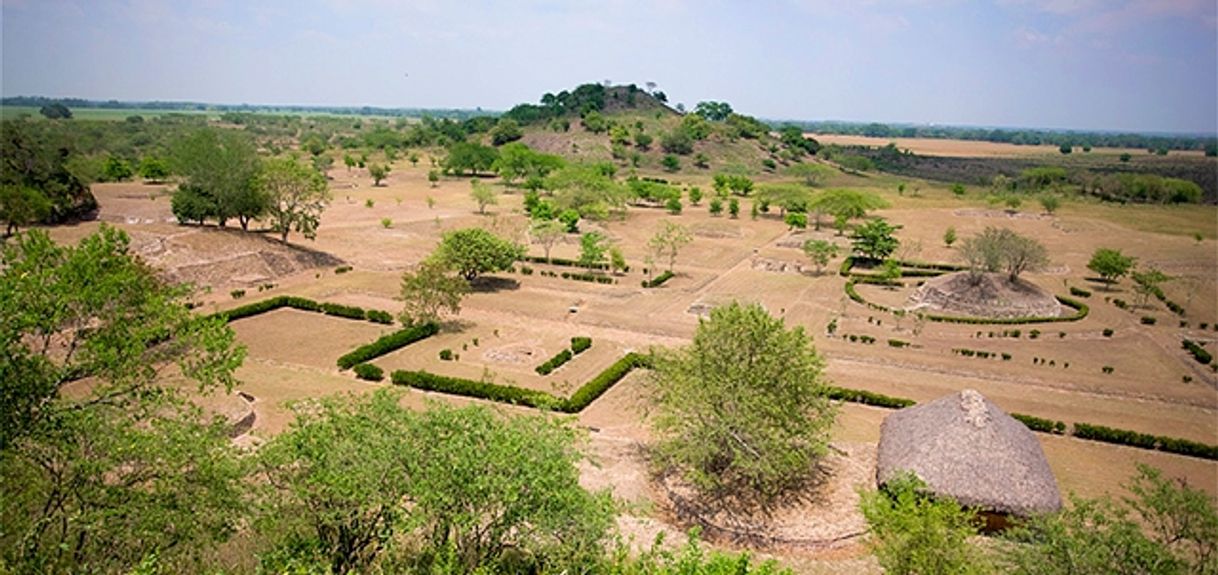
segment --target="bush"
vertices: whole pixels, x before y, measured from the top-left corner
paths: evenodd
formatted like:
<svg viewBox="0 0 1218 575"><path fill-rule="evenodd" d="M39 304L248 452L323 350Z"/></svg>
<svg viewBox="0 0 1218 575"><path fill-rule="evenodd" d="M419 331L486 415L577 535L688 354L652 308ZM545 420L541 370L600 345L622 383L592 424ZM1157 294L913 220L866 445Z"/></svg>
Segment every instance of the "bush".
<svg viewBox="0 0 1218 575"><path fill-rule="evenodd" d="M234 299L240 299L246 295L246 291L243 289L237 289L230 292L230 296Z"/></svg>
<svg viewBox="0 0 1218 575"><path fill-rule="evenodd" d="M584 268L590 268L604 270L609 269L609 264L605 263L597 263L590 266L579 262L580 261L564 258L554 257L547 261L545 257L525 255L519 259L530 263L545 264L549 264L558 266ZM622 271L629 271L627 268Z"/></svg>
<svg viewBox="0 0 1218 575"><path fill-rule="evenodd" d="M366 310L366 319L372 322L382 324L389 325L393 324L393 317L390 313L380 310Z"/></svg>
<svg viewBox="0 0 1218 575"><path fill-rule="evenodd" d="M349 265L343 265L345 266L340 266L335 269L335 273L340 275L352 271L353 267Z"/></svg>
<svg viewBox="0 0 1218 575"><path fill-rule="evenodd" d="M1140 320L1142 324L1147 325L1155 325L1157 321L1156 317L1150 316L1142 316Z"/></svg>
<svg viewBox="0 0 1218 575"><path fill-rule="evenodd" d="M1211 363L1213 359L1211 353L1198 343L1184 338L1182 341L1182 347L1190 353L1199 364L1206 365Z"/></svg>
<svg viewBox="0 0 1218 575"><path fill-rule="evenodd" d="M828 390L828 398L835 400L889 408L899 409L915 405L915 401L908 399L889 396L864 390L849 389L830 386Z"/></svg>
<svg viewBox="0 0 1218 575"><path fill-rule="evenodd" d="M637 367L651 367L650 357L633 352L627 354L575 391L561 406L561 410L567 413L576 413L580 412Z"/></svg>
<svg viewBox="0 0 1218 575"><path fill-rule="evenodd" d="M1070 286L1069 291L1070 295L1079 297L1088 298L1092 295L1092 292L1081 288Z"/></svg>
<svg viewBox="0 0 1218 575"><path fill-rule="evenodd" d="M1114 330L1111 328L1104 328L1101 334L1105 337L1112 337L1114 334Z"/></svg>
<svg viewBox="0 0 1218 575"><path fill-rule="evenodd" d="M366 319L366 313L364 309L358 307L332 303L321 303L321 311L326 315L336 316L351 319L363 320Z"/></svg>
<svg viewBox="0 0 1218 575"><path fill-rule="evenodd" d="M506 403L531 407L549 407L561 405L562 401L548 393L516 387L500 385L493 383L441 376L421 371L408 371L398 370L391 373L392 384L412 387L418 389L486 399Z"/></svg>
<svg viewBox="0 0 1218 575"><path fill-rule="evenodd" d="M1114 367L1106 365L1102 367L1102 372L1105 374L1112 374L1114 371Z"/></svg>
<svg viewBox="0 0 1218 575"><path fill-rule="evenodd" d="M354 366L353 370L359 379L371 381L382 381L384 377L382 368L372 364L366 363L361 363Z"/></svg>
<svg viewBox="0 0 1218 575"><path fill-rule="evenodd" d="M440 351L438 355L440 360L445 361L452 361L454 356L452 349L445 348Z"/></svg>
<svg viewBox="0 0 1218 575"><path fill-rule="evenodd" d="M433 335L439 331L438 323L425 323L400 330L386 335L370 343L359 347L338 359L337 364L340 369L348 369L357 364L362 363L381 356Z"/></svg>
<svg viewBox="0 0 1218 575"><path fill-rule="evenodd" d="M1082 423L1075 423L1073 435L1079 438L1109 443L1131 446L1146 449L1155 449L1158 438L1152 435L1126 430L1111 428L1105 426Z"/></svg>
<svg viewBox="0 0 1218 575"><path fill-rule="evenodd" d="M1011 416L1022 423L1031 430L1044 433L1063 434L1066 426L1064 422L1011 412Z"/></svg>
<svg viewBox="0 0 1218 575"><path fill-rule="evenodd" d="M592 341L590 337L579 336L571 338L571 351L577 355L590 348L592 344Z"/></svg>
<svg viewBox="0 0 1218 575"><path fill-rule="evenodd" d="M562 351L535 368L535 370L538 374L543 376L547 375L570 360L573 356L572 352L568 349L563 349Z"/></svg>
<svg viewBox="0 0 1218 575"><path fill-rule="evenodd" d="M642 287L647 288L654 288L659 287L674 276L673 272L669 271L666 271L651 280L643 280Z"/></svg>
<svg viewBox="0 0 1218 575"><path fill-rule="evenodd" d="M896 339L888 339L888 346L896 348L902 348L910 346L910 342L905 341Z"/></svg>

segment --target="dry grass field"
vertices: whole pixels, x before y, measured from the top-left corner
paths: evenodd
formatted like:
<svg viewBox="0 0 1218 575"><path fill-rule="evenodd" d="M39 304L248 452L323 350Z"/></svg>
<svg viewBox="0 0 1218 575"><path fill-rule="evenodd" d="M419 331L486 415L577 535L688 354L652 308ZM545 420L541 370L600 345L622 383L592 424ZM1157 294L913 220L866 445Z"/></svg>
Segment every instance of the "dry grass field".
<svg viewBox="0 0 1218 575"><path fill-rule="evenodd" d="M988 337L1003 327L928 323L918 326L866 308L846 298L836 260L823 275L814 274L798 246L803 238L818 237L849 246L830 229L793 234L773 216L751 221L745 199L741 219L709 216L704 203L674 217L659 209L631 208L624 219L583 226L604 231L623 251L632 268L612 286L506 272L494 291L480 291L465 299L462 313L439 335L374 361L386 369L424 369L446 375L489 379L565 395L626 352L688 342L702 311L733 299L757 302L813 335L833 384L926 401L965 388L975 388L1006 410L1072 422L1088 422L1218 444L1218 378L1179 349L1182 336L1203 342L1213 351L1218 330L1218 241L1178 235L1153 232L1129 223L1146 215L1171 228L1173 219L1158 208L1067 203L1056 216L993 210L974 199L956 200L941 186L922 182L923 199L901 198L881 175L846 182L876 190L894 203L879 214L899 225L907 259L953 262L955 255L940 239L949 225L965 238L989 226L1006 226L1047 245L1052 265L1028 278L1055 294L1065 295L1070 285L1090 290L1090 315L1083 321L1023 326L1021 338ZM135 249L172 279L196 282L203 310L223 309L265 297L289 294L398 312L399 275L431 251L443 231L481 225L509 234L523 226L519 194L505 194L487 215L477 215L467 179L445 179L434 188L427 183L428 158L415 167L398 161L384 186L373 186L365 170L332 169L333 203L323 217L315 243L293 234L287 246L268 236L173 225L164 186L101 183L93 188L101 205L100 218L129 232ZM238 389L256 398L252 437L274 435L290 422L289 401L337 393L364 393L377 387L335 367L335 358L391 328L290 310L280 310L232 324L249 353ZM586 470L588 485L611 488L627 504L622 528L645 544L658 531L680 532L650 483L638 445L648 437L641 397L646 372L637 371L577 416L589 430L596 464ZM1218 462L1038 434L1062 490L1085 496L1120 495L1137 462L1149 463L1218 495ZM1187 308L1187 328L1158 301L1127 312L1106 301L1114 297L1135 302L1128 279L1108 291L1091 280L1085 263L1099 246L1118 248L1178 279L1165 285L1166 294ZM689 225L696 237L675 262L676 277L659 289L641 289L646 243L663 219ZM877 572L874 562L856 541L827 549L781 548L773 552L801 572ZM886 409L844 404L833 438L842 446L874 444ZM897 144L921 153L982 155L1049 152L1031 147L934 140L903 142ZM547 377L538 376L532 369L567 345L572 336L592 336L593 347ZM909 292L861 285L863 296L888 305L902 305ZM956 347L1011 353L1012 360L964 358L950 353ZM58 240L71 241L98 227L92 222L49 230ZM1217 224L1214 206L1192 206L1187 225ZM471 401L411 390L403 401ZM571 257L578 253L578 238L570 237L553 255ZM875 336L876 344L851 343L841 333ZM706 186L706 174L665 176ZM859 473L848 487L869 487L869 474ZM439 361L440 349L453 349L459 361ZM911 348L890 348L887 339L909 340ZM837 318L838 336L826 334L827 323ZM229 296L234 288L248 291L240 301ZM833 521L858 521L853 510ZM1053 359L1054 367L1038 365L1032 358ZM1155 316L1156 325L1142 325L1141 316ZM350 273L335 274L338 265L354 266Z"/></svg>
<svg viewBox="0 0 1218 575"><path fill-rule="evenodd" d="M907 149L918 155L950 157L1013 157L1060 156L1059 148L1055 145L1021 145L997 142L959 140L938 138L888 138L835 134L821 134L811 133L810 135L823 144L835 144L845 146L884 146L891 142L901 149ZM1146 149L1118 148L1095 148L1090 152L1097 155L1146 154ZM1176 151L1172 153L1177 155L1200 156L1204 153L1199 151Z"/></svg>

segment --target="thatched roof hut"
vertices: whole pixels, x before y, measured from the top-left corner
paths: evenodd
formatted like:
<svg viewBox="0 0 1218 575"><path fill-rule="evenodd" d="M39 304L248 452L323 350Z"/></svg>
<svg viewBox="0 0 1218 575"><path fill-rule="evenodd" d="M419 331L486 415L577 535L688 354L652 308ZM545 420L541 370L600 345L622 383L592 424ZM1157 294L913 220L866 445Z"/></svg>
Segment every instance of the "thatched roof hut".
<svg viewBox="0 0 1218 575"><path fill-rule="evenodd" d="M963 505L989 512L1022 516L1061 509L1061 499L1056 482L1039 443L1030 430L977 392L970 389L892 413L883 421L877 459L877 482L882 485L904 471L911 471L924 481L932 493L951 497Z"/></svg>

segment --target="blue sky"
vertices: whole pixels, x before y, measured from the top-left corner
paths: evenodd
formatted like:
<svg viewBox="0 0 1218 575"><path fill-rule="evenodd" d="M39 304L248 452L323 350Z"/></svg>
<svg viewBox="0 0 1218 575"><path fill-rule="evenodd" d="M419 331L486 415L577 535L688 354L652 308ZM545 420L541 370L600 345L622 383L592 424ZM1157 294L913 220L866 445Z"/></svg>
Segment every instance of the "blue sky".
<svg viewBox="0 0 1218 575"><path fill-rule="evenodd" d="M3 52L2 94L133 100L186 100L222 103L355 105L502 109L584 82L657 83L673 102L728 101L740 112L771 119L839 120L1207 133L1218 131L1218 4L1211 0L741 0L460 1L452 0L199 0L184 2L141 0L2 0Z"/></svg>

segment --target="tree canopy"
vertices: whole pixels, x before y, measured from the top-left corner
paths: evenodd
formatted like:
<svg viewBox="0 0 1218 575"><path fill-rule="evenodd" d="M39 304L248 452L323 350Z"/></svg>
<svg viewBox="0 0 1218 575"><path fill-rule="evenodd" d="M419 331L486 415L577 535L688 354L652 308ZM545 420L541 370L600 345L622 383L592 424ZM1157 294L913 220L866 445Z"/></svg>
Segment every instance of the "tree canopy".
<svg viewBox="0 0 1218 575"><path fill-rule="evenodd" d="M894 226L881 218L876 218L856 227L852 239L853 250L858 255L874 262L879 262L888 258L900 246L900 241L892 235L902 226Z"/></svg>
<svg viewBox="0 0 1218 575"><path fill-rule="evenodd" d="M712 496L766 503L774 500L787 489L814 474L813 463L824 454L835 412L827 397L822 375L823 361L800 326L788 329L782 320L771 317L760 305L734 303L713 309L709 318L700 322L691 346L659 355L649 390L655 410L653 422L657 439L653 447L656 463L680 476L701 491Z"/></svg>
<svg viewBox="0 0 1218 575"><path fill-rule="evenodd" d="M302 165L294 158L274 158L266 161L258 176L258 185L267 200L267 213L272 229L279 234L282 241L286 242L290 231L294 230L310 239L314 239L321 215L331 197L325 177L310 167Z"/></svg>
<svg viewBox="0 0 1218 575"><path fill-rule="evenodd" d="M1136 263L1136 258L1124 255L1120 250L1109 248L1097 248L1086 267L1098 274L1108 284L1114 283L1131 271Z"/></svg>
<svg viewBox="0 0 1218 575"><path fill-rule="evenodd" d="M958 252L960 257L965 261L974 277L983 272L1005 271L1011 281L1015 281L1021 273L1043 268L1048 262L1048 253L1044 246L1032 238L1020 235L1006 228L988 227L979 234L964 240Z"/></svg>
<svg viewBox="0 0 1218 575"><path fill-rule="evenodd" d="M172 168L174 172L183 176L186 180L173 194L173 211L180 221L200 221L215 219L222 228L231 219L238 219L243 229L247 228L249 221L263 214L267 203L255 184L260 162L252 141L243 133L234 130L214 128L203 128L175 142L171 148Z"/></svg>
<svg viewBox="0 0 1218 575"><path fill-rule="evenodd" d="M472 281L481 274L505 270L509 268L523 256L523 248L508 240L501 238L482 228L465 228L444 233L434 256L468 281Z"/></svg>

